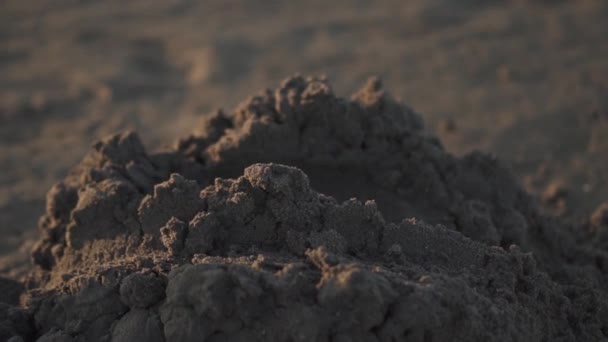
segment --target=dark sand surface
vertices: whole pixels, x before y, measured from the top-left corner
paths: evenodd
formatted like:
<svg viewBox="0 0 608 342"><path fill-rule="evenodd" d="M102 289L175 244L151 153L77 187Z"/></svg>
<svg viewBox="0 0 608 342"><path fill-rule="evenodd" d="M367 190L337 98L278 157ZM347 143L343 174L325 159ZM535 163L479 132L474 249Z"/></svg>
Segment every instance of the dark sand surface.
<svg viewBox="0 0 608 342"><path fill-rule="evenodd" d="M20 279L31 267L28 254L38 236L36 228L45 208L45 193L77 164L95 141L112 133L135 129L149 152L167 146L197 130L200 119L220 106L230 113L244 98L277 84L294 73L329 76L336 94L353 94L371 75L379 75L392 94L420 114L428 130L439 137L445 150L459 156L477 149L495 155L515 175L515 180L541 204L540 211L558 217L562 225L579 232L600 225L602 212L596 209L608 200L608 27L608 3L601 0L571 1L452 1L444 0L396 1L322 1L256 2L236 1L102 1L3 1L0 5L0 226L0 271L4 277ZM332 186L331 171L298 165L314 180L326 175L327 189L314 189L342 198ZM389 195L361 187L362 195L385 198ZM238 177L242 172L236 171L221 177ZM488 239L500 244L500 235ZM588 222L595 210L595 223Z"/></svg>
<svg viewBox="0 0 608 342"><path fill-rule="evenodd" d="M536 201L520 188L508 170L495 157L476 152L457 158L444 151L439 140L424 128L421 116L396 101L374 77L348 99L336 96L325 79L294 77L243 102L232 114L218 112L202 119L197 133L181 138L174 148L147 153L137 134L128 131L98 141L77 166L48 192L46 213L40 222L40 237L31 253L36 267L24 280L26 290L20 298L24 310L3 307L0 336L40 337L41 341L164 341L377 341L598 340L608 336L608 299L606 293L608 211L601 212L589 225L573 227L539 211ZM16 303L18 286L4 296L6 302Z"/></svg>

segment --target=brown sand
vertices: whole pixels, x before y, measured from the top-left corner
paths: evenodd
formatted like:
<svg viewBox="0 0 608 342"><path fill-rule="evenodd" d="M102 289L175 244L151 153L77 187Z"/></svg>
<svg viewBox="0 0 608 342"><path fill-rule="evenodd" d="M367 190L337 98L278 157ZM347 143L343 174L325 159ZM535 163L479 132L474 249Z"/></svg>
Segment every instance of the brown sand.
<svg viewBox="0 0 608 342"><path fill-rule="evenodd" d="M38 268L27 277L23 308L4 307L6 317L21 314L29 319L5 320L3 336L39 337L44 341L201 341L233 341L558 340L599 340L608 336L608 299L605 292L608 257L605 247L568 230L563 224L541 214L533 201L494 158L475 152L458 159L446 153L436 138L427 133L419 116L393 99L374 78L348 100L335 96L325 80L296 77L285 80L280 88L252 97L228 116L220 112L203 119L201 133L179 141L176 149L147 154L135 133L117 134L97 143L81 163L47 194L47 213L41 221L41 237L32 254ZM599 234L606 233L606 218L600 214L593 221ZM354 198L342 202L326 195ZM238 178L215 178L237 174Z"/></svg>
<svg viewBox="0 0 608 342"><path fill-rule="evenodd" d="M132 176L137 193L151 193L152 184L169 179L168 170L177 171L205 186L214 177L239 177L248 163L276 161L301 168L309 177L313 189L342 201L356 195L360 200L375 199L385 223L399 223L403 217L415 217L432 225L440 224L483 243L508 248L513 241L532 256L559 286L568 285L576 271L583 284L601 284L594 273L606 265L602 255L608 243L606 197L608 190L608 122L606 45L608 4L601 0L567 1L375 1L302 2L251 4L241 0L226 2L148 1L81 3L4 1L0 8L0 166L0 227L3 237L0 246L0 283L5 303L15 305L25 275L33 269L27 258L36 236L37 219L44 210L44 193L74 165L94 140L113 132L135 128L152 150L192 130L193 122L219 104L232 105L255 89L272 84L295 71L331 76L339 93L351 92L371 74L380 74L393 91L425 115L426 128L440 137L446 150L459 156L478 148L498 155L533 198L512 200L513 182L505 169L478 153L459 159L428 150L438 143L400 146L418 153L395 158L393 141L375 143L371 154L385 155L385 159L367 160L346 170L334 165L356 156L335 154L358 141L357 127L333 122L333 132L304 127L313 140L324 138L328 146L312 141L299 142L308 148L295 158L272 152L273 158L240 159L230 153L255 155L255 149L226 142L210 144L223 127L241 127L242 121L215 116L195 137L183 139L176 148L186 161L152 158L162 174ZM129 207L112 216L101 215L84 226L113 227L91 235L87 228L73 242L136 227L122 224ZM165 228L161 240L177 251L185 234L190 216ZM28 331L20 310L2 308L0 327ZM55 257L48 257L48 249L62 243L60 232L42 235L47 247L38 246L38 263L50 267ZM67 216L77 194L65 196L68 188L54 187L57 209ZM511 190L497 197L466 189L489 186ZM129 189L105 184L95 191L120 197ZM311 248L335 235L304 237L304 247ZM591 308L591 326L601 310L592 295L583 300ZM530 218L549 214L561 216L559 221L541 224ZM129 173L149 171L145 161ZM274 132L290 139L302 132ZM248 129L242 128L232 139L245 138ZM496 168L501 170L495 180L485 173ZM411 119L419 117L402 108L397 111ZM531 209L538 198L542 208ZM421 194L435 194L419 202ZM99 216L85 212L83 219ZM323 160L309 160L311 153ZM413 122L398 127L416 127ZM93 201L97 194L83 196ZM578 339L596 339L593 334ZM148 222L164 218L150 216ZM340 237L336 246L345 246Z"/></svg>

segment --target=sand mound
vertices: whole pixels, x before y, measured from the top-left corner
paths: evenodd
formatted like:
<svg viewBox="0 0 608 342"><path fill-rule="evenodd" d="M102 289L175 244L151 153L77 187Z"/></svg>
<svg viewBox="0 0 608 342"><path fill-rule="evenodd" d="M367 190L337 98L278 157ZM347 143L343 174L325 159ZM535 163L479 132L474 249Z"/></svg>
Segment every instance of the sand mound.
<svg viewBox="0 0 608 342"><path fill-rule="evenodd" d="M21 336L24 340L57 341L298 341L599 340L608 337L606 285L607 252L596 244L581 242L570 227L541 215L534 203L495 159L477 152L458 159L446 153L437 139L425 132L420 115L395 101L375 78L349 100L336 97L325 80L296 77L286 80L279 89L250 98L231 115L218 112L206 118L197 133L178 142L175 149L148 154L134 132L116 135L99 142L77 167L48 193L46 214L41 221L41 237L32 254L39 269L28 278L24 307L1 306L1 337Z"/></svg>

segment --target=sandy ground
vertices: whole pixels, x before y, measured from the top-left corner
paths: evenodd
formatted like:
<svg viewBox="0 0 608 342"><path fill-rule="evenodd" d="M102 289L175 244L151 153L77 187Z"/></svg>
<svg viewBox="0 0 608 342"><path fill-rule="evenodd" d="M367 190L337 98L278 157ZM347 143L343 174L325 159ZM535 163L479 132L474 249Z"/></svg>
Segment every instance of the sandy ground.
<svg viewBox="0 0 608 342"><path fill-rule="evenodd" d="M110 133L130 129L138 130L150 149L172 144L172 139L190 132L200 117L217 107L230 109L248 95L277 84L292 73L328 75L340 95L356 90L370 75L380 75L394 94L423 115L429 129L436 131L449 151L460 154L476 149L493 153L510 165L523 184L545 201L547 210L579 222L607 198L608 180L608 7L607 1L484 1L476 0L362 1L271 1L259 2L239 0L221 1L145 1L1 1L0 8L0 229L1 273L17 275L26 265L24 241L35 235L38 217L44 210L44 196L49 187L75 164L94 141Z"/></svg>

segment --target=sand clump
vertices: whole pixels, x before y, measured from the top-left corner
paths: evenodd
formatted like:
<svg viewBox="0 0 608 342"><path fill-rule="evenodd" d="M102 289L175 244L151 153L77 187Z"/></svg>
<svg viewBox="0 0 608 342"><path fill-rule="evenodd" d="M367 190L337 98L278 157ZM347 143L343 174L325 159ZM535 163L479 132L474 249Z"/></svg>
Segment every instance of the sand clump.
<svg viewBox="0 0 608 342"><path fill-rule="evenodd" d="M326 80L298 77L287 79L276 91L266 91L245 101L231 116L219 111L205 118L198 133L179 140L175 148L148 154L136 134L128 132L101 140L64 180L52 187L47 196L47 211L40 223L41 236L31 255L38 269L27 278L21 306L5 304L0 309L0 336L18 341L294 341L599 340L608 338L608 308L606 295L608 256L602 245L584 236L605 230L603 211L591 220L593 229L580 232L540 213L534 202L495 158L478 152L457 159L445 152L439 141L425 130L420 115L393 99L374 78L348 100L335 96Z"/></svg>

